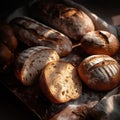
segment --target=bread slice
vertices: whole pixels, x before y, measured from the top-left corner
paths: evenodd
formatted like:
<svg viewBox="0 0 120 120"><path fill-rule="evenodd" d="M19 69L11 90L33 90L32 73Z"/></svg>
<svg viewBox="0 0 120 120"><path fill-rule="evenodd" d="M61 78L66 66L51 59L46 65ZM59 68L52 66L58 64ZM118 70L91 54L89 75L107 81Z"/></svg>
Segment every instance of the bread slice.
<svg viewBox="0 0 120 120"><path fill-rule="evenodd" d="M64 103L70 100L75 99L76 99L81 95L82 91L82 85L79 76L78 76L76 68L71 64L67 62L61 61L55 61L48 63L42 71L39 81L40 81L40 85L41 89L43 92L48 98L50 100L54 103Z"/></svg>
<svg viewBox="0 0 120 120"><path fill-rule="evenodd" d="M33 47L26 49L20 53L16 60L15 67L15 75L22 83L22 84L27 86L30 85L34 84L38 77L40 73L43 68L47 63L52 61L59 60L59 56L55 50L47 47L39 46L35 46L37 47Z"/></svg>

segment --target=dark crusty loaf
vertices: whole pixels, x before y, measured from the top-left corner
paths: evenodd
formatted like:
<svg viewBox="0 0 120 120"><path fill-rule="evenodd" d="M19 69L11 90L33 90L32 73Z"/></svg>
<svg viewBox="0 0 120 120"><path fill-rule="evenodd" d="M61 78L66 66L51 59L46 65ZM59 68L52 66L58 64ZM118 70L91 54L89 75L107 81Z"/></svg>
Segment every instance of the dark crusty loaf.
<svg viewBox="0 0 120 120"><path fill-rule="evenodd" d="M87 33L83 36L81 40L82 48L89 54L106 54L111 56L117 53L119 49L120 44L119 41L116 36L113 35L113 34L106 31L98 30L100 31L92 31Z"/></svg>
<svg viewBox="0 0 120 120"><path fill-rule="evenodd" d="M86 85L92 89L101 91L105 91L110 90L114 88L120 84L120 66L118 62L114 59L111 57L107 55L92 55L88 57L81 62L78 68L78 72L81 78Z"/></svg>
<svg viewBox="0 0 120 120"><path fill-rule="evenodd" d="M5 44L1 43L0 44L0 73L3 72L5 72L13 61L14 61L14 55L8 48Z"/></svg>
<svg viewBox="0 0 120 120"><path fill-rule="evenodd" d="M35 20L28 17L24 17L26 16L22 17L18 17L13 19L10 23L12 27L13 28L17 38L29 46L38 46L38 45L50 47L56 50L60 56L65 56L69 54L72 50L72 43L70 39L68 37L61 33L41 23Z"/></svg>
<svg viewBox="0 0 120 120"><path fill-rule="evenodd" d="M27 49L26 49L19 54L16 60L15 67L15 74L16 76L22 84L28 86L34 84L36 82L39 75L44 66L49 62L59 60L59 56L55 50L47 47L41 46L37 46L35 47L31 47Z"/></svg>
<svg viewBox="0 0 120 120"><path fill-rule="evenodd" d="M9 51L10 49L13 53L16 48L17 48L18 42L15 36L14 32L12 28L9 24L5 23L1 23L0 26L0 38L1 42L5 44L9 49Z"/></svg>
<svg viewBox="0 0 120 120"><path fill-rule="evenodd" d="M48 2L38 1L31 6L29 12L30 10L30 16L38 20L42 21L47 24L51 26L65 34L71 38L75 40L80 41L81 37L88 32L94 30L94 25L92 21L83 11L67 6L64 4L57 3L53 3L50 1Z"/></svg>
<svg viewBox="0 0 120 120"><path fill-rule="evenodd" d="M81 95L82 91L82 86L81 81L78 75L76 68L71 64L67 62L59 61L54 61L49 63L48 63L43 70L40 77L39 82L40 80L40 85L41 89L43 92L48 98L50 100L54 103L64 103L70 100L75 99L76 99Z"/></svg>

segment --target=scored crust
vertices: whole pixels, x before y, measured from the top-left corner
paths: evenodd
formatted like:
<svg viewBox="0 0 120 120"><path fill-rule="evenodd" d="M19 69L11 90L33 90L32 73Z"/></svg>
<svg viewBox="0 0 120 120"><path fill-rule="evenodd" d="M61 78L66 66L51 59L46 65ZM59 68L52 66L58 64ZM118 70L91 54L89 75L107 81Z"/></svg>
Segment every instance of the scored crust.
<svg viewBox="0 0 120 120"><path fill-rule="evenodd" d="M120 45L119 41L116 36L109 32L100 30L95 30L97 31L92 31L87 33L82 37L81 42L82 46L81 44L82 48L87 52L85 53L92 54L104 54L112 56L118 52Z"/></svg>
<svg viewBox="0 0 120 120"><path fill-rule="evenodd" d="M111 90L120 84L120 74L119 76L120 70L120 66L118 62L114 59L111 57L107 55L92 55L88 57L81 62L78 68L78 71L79 75L84 83L89 87L92 89L100 91L106 91Z"/></svg>
<svg viewBox="0 0 120 120"><path fill-rule="evenodd" d="M40 85L41 89L43 92L52 102L57 103L63 103L73 99L76 99L81 95L82 91L82 85L79 76L78 76L76 68L71 64L67 62L59 61L55 61L48 63L43 70L39 80L40 80Z"/></svg>

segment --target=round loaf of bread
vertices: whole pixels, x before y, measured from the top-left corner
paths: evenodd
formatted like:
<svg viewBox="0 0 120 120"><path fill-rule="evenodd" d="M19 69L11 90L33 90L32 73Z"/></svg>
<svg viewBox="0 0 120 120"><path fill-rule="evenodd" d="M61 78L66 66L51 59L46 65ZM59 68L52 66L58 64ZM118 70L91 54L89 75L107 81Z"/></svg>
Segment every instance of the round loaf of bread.
<svg viewBox="0 0 120 120"><path fill-rule="evenodd" d="M59 60L59 56L55 50L47 47L41 46L35 46L37 47L33 47L26 49L19 54L16 60L15 67L15 76L19 79L22 84L28 86L33 84L37 81L37 77L38 78L41 71L46 64L52 61L56 61Z"/></svg>
<svg viewBox="0 0 120 120"><path fill-rule="evenodd" d="M40 82L40 87L43 92L48 99L54 103L64 103L69 101L70 100L76 99L81 95L82 91L82 86L80 78L77 71L76 67L75 67L71 64L67 62L61 61L55 61L48 63L45 67L42 72L39 80Z"/></svg>
<svg viewBox="0 0 120 120"><path fill-rule="evenodd" d="M91 56L90 56L83 60L80 64L78 68L78 71L79 75L84 83L90 88L96 90L101 91L105 91L110 90L114 88L118 85L120 84L120 66L118 62L114 59L111 57L107 55L93 55Z"/></svg>
<svg viewBox="0 0 120 120"><path fill-rule="evenodd" d="M113 34L106 31L102 31L98 30L100 31L92 31L87 33L83 36L81 40L82 48L89 54L106 54L111 56L115 54L119 49L119 41L116 36L113 35Z"/></svg>
<svg viewBox="0 0 120 120"><path fill-rule="evenodd" d="M29 10L30 16L31 16L35 19L42 21L57 30L60 31L71 38L76 41L80 41L82 36L86 34L88 32L95 30L95 29L94 25L92 21L88 16L88 15L83 12L82 10L71 7L61 3L55 3L51 1L38 1L33 4L32 5Z"/></svg>
<svg viewBox="0 0 120 120"><path fill-rule="evenodd" d="M14 55L8 48L5 44L1 43L0 44L0 72L1 72L5 71L8 67L13 61L14 57Z"/></svg>

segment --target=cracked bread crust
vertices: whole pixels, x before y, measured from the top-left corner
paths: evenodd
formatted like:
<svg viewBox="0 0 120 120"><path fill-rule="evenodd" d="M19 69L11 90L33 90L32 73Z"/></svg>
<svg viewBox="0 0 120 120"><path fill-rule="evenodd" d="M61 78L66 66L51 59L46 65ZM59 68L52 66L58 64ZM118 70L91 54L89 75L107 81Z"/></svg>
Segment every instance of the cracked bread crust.
<svg viewBox="0 0 120 120"><path fill-rule="evenodd" d="M34 19L27 17L18 17L14 19L10 22L12 27L14 31L16 36L17 36L18 40L22 41L22 42L31 47L34 46L38 46L38 45L42 46L46 46L56 50L60 56L65 56L69 54L72 50L72 43L70 39L66 36L60 32L39 22Z"/></svg>
<svg viewBox="0 0 120 120"><path fill-rule="evenodd" d="M72 7L66 5L61 3L56 3L48 2L38 1L30 7L30 16L33 16L31 17L40 21L42 21L47 24L60 31L71 38L76 41L80 41L82 36L88 32L93 31L95 28L93 23L91 19L82 11Z"/></svg>

